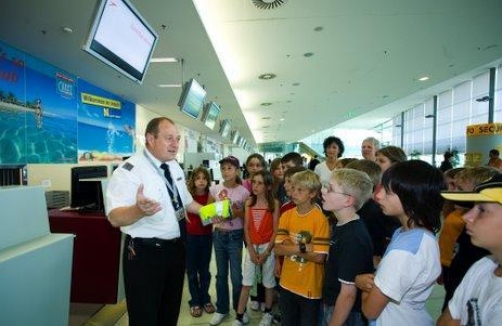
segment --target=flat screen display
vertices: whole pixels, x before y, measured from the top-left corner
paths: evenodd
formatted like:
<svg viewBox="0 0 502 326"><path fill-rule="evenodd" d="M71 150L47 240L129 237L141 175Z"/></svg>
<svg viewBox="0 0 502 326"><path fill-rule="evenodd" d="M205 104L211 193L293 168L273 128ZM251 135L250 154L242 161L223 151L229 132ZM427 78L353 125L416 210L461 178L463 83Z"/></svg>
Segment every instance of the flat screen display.
<svg viewBox="0 0 502 326"><path fill-rule="evenodd" d="M97 58L125 75L129 78L137 82L141 83L145 75L149 62L154 50L158 37L157 33L148 24L128 0L102 0L97 12L87 41L83 49Z"/></svg>
<svg viewBox="0 0 502 326"><path fill-rule="evenodd" d="M237 145L238 143L238 142L240 135L238 131L236 130L235 129L231 136L231 141L232 143Z"/></svg>
<svg viewBox="0 0 502 326"><path fill-rule="evenodd" d="M220 127L220 136L225 138L228 137L229 134L231 129L231 123L229 119L226 119L222 121Z"/></svg>
<svg viewBox="0 0 502 326"><path fill-rule="evenodd" d="M92 210L101 211L104 209L103 198L103 194L101 186L101 180L107 177L107 166L80 166L71 168L71 207L86 210Z"/></svg>
<svg viewBox="0 0 502 326"><path fill-rule="evenodd" d="M181 111L193 118L197 119L204 105L204 100L206 95L206 91L203 88L195 79L191 79L190 81L186 83L181 96L178 104Z"/></svg>
<svg viewBox="0 0 502 326"><path fill-rule="evenodd" d="M206 106L203 118L202 119L203 122L209 129L213 130L216 125L216 123L220 113L220 108L215 102L211 102Z"/></svg>

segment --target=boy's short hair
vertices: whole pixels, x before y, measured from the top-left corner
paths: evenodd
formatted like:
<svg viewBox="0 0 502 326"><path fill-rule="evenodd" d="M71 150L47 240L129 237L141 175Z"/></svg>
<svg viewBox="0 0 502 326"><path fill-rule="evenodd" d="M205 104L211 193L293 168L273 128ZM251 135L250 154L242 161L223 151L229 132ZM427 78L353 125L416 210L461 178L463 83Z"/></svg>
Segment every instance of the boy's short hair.
<svg viewBox="0 0 502 326"><path fill-rule="evenodd" d="M286 177L290 178L293 174L307 170L305 167L301 166L295 166L290 168L284 172L283 178L287 178Z"/></svg>
<svg viewBox="0 0 502 326"><path fill-rule="evenodd" d="M416 226L423 227L434 233L438 232L441 225L440 215L444 202L440 192L446 189L443 174L439 169L432 166L428 163L420 160L411 160L397 163L393 165L383 173L381 183L384 189L388 192L392 192L398 196L405 213L409 218L408 225L414 224Z"/></svg>
<svg viewBox="0 0 502 326"><path fill-rule="evenodd" d="M349 195L355 199L354 207L356 211L360 209L371 197L373 190L373 183L369 176L364 172L355 169L345 168L341 168L333 171L331 178L335 180L345 194Z"/></svg>
<svg viewBox="0 0 502 326"><path fill-rule="evenodd" d="M296 166L302 166L303 164L303 159L301 155L299 153L295 152L291 152L289 153L288 153L281 158L281 163L286 163L291 161Z"/></svg>
<svg viewBox="0 0 502 326"><path fill-rule="evenodd" d="M322 186L319 177L316 173L308 169L303 171L298 172L291 176L291 180L294 185L297 185L308 189L310 193L314 193L317 195L312 199L312 203L316 202L317 198L320 192Z"/></svg>
<svg viewBox="0 0 502 326"><path fill-rule="evenodd" d="M489 154L497 156L501 155L500 154L500 152L496 149L491 149L489 152Z"/></svg>
<svg viewBox="0 0 502 326"><path fill-rule="evenodd" d="M476 186L491 179L495 175L501 173L497 169L490 167L467 167L457 173L455 177L455 181L467 181L472 182Z"/></svg>
<svg viewBox="0 0 502 326"><path fill-rule="evenodd" d="M352 162L357 161L359 160L356 158L339 158L336 164L337 168L343 168L348 167L346 166Z"/></svg>
<svg viewBox="0 0 502 326"><path fill-rule="evenodd" d="M361 159L361 160L354 161L349 163L345 168L352 169L364 172L368 175L371 180L373 184L373 189L375 189L378 184L379 184L382 173L382 171L380 167L376 162L369 160L365 159Z"/></svg>
<svg viewBox="0 0 502 326"><path fill-rule="evenodd" d="M452 201L457 201L464 206L472 206L476 203L480 202L495 203L502 205L502 174L497 174L489 180L480 184L471 192L456 192L444 191L440 194L445 198Z"/></svg>

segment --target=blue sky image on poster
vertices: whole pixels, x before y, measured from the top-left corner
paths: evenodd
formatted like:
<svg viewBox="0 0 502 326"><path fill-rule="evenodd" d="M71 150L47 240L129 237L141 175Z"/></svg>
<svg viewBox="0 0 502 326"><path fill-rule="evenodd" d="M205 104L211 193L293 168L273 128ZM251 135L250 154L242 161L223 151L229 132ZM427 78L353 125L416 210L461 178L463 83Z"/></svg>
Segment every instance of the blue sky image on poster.
<svg viewBox="0 0 502 326"><path fill-rule="evenodd" d="M135 107L134 103L127 101L122 98L95 86L79 78L78 83L79 94L78 127L78 141L79 147L78 152L79 160L105 161L121 159L124 156L130 156L134 151L135 123Z"/></svg>

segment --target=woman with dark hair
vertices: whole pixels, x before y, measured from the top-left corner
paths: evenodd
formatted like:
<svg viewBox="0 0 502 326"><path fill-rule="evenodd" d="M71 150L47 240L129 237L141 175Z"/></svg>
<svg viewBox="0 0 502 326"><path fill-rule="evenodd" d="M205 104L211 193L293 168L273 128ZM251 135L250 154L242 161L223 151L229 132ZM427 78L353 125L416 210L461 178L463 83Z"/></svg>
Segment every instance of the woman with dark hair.
<svg viewBox="0 0 502 326"><path fill-rule="evenodd" d="M440 194L445 188L444 178L441 171L425 162L417 160L412 160L394 164L383 174L380 188L375 195L376 200L382 208L384 214L395 217L400 221L401 227L395 231L387 250L378 267L376 274L361 274L356 279L356 285L363 291L362 298L362 309L367 319L376 320L376 325L433 325L432 319L426 310L425 303L431 293L437 278L441 271L438 245L435 234L440 229L440 214L444 201Z"/></svg>
<svg viewBox="0 0 502 326"><path fill-rule="evenodd" d="M324 153L326 158L323 162L318 164L315 168L314 171L320 178L321 183L325 183L330 181L332 172L336 167L338 158L342 156L345 148L343 142L340 138L333 136L329 136L324 140L323 145Z"/></svg>

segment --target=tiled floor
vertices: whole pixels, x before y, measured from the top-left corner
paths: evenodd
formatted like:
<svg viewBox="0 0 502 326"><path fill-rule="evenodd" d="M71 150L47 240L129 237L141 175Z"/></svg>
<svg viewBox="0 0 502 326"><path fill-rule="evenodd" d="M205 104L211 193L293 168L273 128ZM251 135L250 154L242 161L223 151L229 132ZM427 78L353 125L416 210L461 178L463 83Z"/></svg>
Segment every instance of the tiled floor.
<svg viewBox="0 0 502 326"><path fill-rule="evenodd" d="M117 317L117 311L125 311L124 307L109 307L110 311L99 318L93 317L96 323L88 321L91 316L98 312L104 306L89 304L71 304L70 326L78 326L82 325L89 326L93 325L112 326L128 326L128 320L126 312L119 318ZM183 301L179 321L179 326L208 325L212 315L208 314L204 314L198 318L192 317L189 312L189 307L187 303L189 296L188 288L185 281L185 287L183 297ZM427 303L427 309L432 316L436 321L440 314L444 296L444 292L443 287L436 285L430 298ZM257 325L261 319L262 313L248 310L251 322L249 326ZM210 289L210 293L213 299L213 303L215 303L215 298L214 275L216 275L216 268L213 260L211 267L211 272L213 276L213 282ZM232 312L220 325L225 326L232 325L235 316Z"/></svg>

